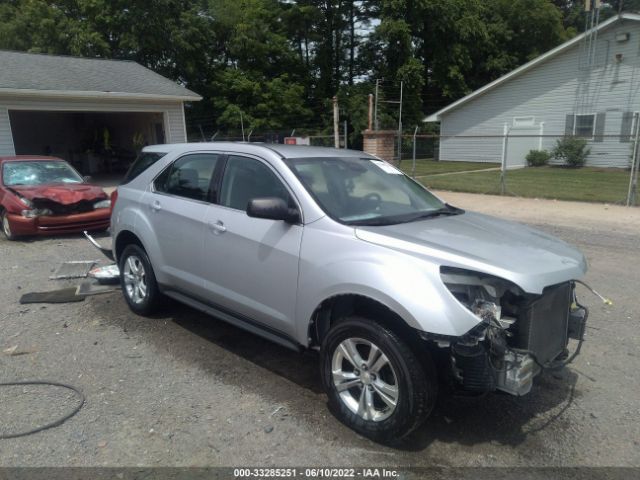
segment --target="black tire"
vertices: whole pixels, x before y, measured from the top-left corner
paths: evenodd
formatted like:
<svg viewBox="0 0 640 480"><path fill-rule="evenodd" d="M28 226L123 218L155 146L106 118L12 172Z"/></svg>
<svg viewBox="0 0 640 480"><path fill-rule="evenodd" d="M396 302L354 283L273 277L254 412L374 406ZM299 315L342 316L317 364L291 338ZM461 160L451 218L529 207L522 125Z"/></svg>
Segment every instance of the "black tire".
<svg viewBox="0 0 640 480"><path fill-rule="evenodd" d="M12 241L16 240L18 237L11 232L11 230L7 215L7 213L4 209L0 215L0 220L2 228L2 231L4 235L7 240Z"/></svg>
<svg viewBox="0 0 640 480"><path fill-rule="evenodd" d="M137 245L133 244L125 247L119 259L120 278L124 297L131 310L138 315L147 316L156 311L160 304L161 296L155 277L152 266L144 249ZM142 274L133 272L132 268L129 263L130 259L133 264L143 267ZM141 284L144 285L144 293L142 295ZM138 288L136 292L136 284ZM127 275L132 275L127 278Z"/></svg>
<svg viewBox="0 0 640 480"><path fill-rule="evenodd" d="M391 443L407 435L423 423L432 411L437 396L437 378L434 365L427 351L416 354L409 344L396 333L383 324L365 318L353 316L345 319L333 325L322 343L320 358L323 385L329 398L329 407L341 422L364 436L381 443ZM347 339L356 340L356 344L362 359L368 355L366 343L358 344L360 340L373 344L385 355L391 370L386 372L387 378L396 382L397 399L393 408L382 399L375 384L377 380L368 376L366 381L371 382L367 387L383 409L387 409L387 413L381 413L381 418L371 419L352 410L346 403L352 401L347 394L348 400L344 400L336 385L333 378L334 364L334 354L343 356L343 360L337 360L338 364L348 367L350 363L342 353L335 353ZM347 390L353 398L359 397L362 403L363 390L355 386ZM364 375L373 375L373 369L366 373L356 372L352 373L362 379ZM381 369L380 380L385 372ZM390 380L384 379L388 387Z"/></svg>

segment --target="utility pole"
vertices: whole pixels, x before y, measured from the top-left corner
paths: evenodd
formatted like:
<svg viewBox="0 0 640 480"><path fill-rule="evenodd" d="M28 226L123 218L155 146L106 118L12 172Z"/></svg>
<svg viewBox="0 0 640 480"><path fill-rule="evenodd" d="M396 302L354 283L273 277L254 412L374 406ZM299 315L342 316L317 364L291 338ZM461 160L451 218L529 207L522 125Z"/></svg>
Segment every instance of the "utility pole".
<svg viewBox="0 0 640 480"><path fill-rule="evenodd" d="M401 152L402 146L402 115L403 93L403 80L400 83L400 91L399 110L398 133L398 164L401 160L402 150Z"/></svg>
<svg viewBox="0 0 640 480"><path fill-rule="evenodd" d="M240 110L240 118L242 134L243 142L245 141L245 134L244 130L243 117L242 110Z"/></svg>
<svg viewBox="0 0 640 480"><path fill-rule="evenodd" d="M344 120L343 124L344 136L344 148L347 149L348 147L348 142L347 138L348 128L347 120Z"/></svg>
<svg viewBox="0 0 640 480"><path fill-rule="evenodd" d="M630 177L626 206L633 206L636 202L638 178L638 168L640 167L638 158L638 154L640 149L639 141L640 133L640 114L636 113L634 115L634 144L632 154Z"/></svg>
<svg viewBox="0 0 640 480"><path fill-rule="evenodd" d="M501 190L501 195L505 195L506 189L506 182L505 175L507 164L508 141L508 137L510 130L506 122L503 128L503 148L501 162L500 186Z"/></svg>
<svg viewBox="0 0 640 480"><path fill-rule="evenodd" d="M379 87L379 79L376 79L375 92L375 96L374 117L374 126L375 130L379 129L377 112L378 110L378 101L379 97L378 93Z"/></svg>
<svg viewBox="0 0 640 480"><path fill-rule="evenodd" d="M369 94L368 99L369 99L368 112L368 130L372 129L373 101L373 94Z"/></svg>
<svg viewBox="0 0 640 480"><path fill-rule="evenodd" d="M338 101L337 96L333 96L333 103L334 137L334 144L335 148L339 148L339 114Z"/></svg>
<svg viewBox="0 0 640 480"><path fill-rule="evenodd" d="M420 126L416 126L414 131L413 138L413 146L412 167L412 178L415 178L416 160L416 137L419 127Z"/></svg>

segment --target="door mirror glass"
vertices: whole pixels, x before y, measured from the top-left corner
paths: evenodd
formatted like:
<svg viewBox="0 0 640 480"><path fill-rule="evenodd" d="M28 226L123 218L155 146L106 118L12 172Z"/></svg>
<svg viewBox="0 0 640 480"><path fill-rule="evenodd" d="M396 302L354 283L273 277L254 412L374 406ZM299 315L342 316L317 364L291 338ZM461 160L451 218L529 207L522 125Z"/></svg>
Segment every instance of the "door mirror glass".
<svg viewBox="0 0 640 480"><path fill-rule="evenodd" d="M255 198L249 201L246 211L247 215L251 217L258 218L284 221L288 223L296 223L300 221L300 217L299 212L295 209L289 208L287 204L282 198L274 197L266 197L262 198Z"/></svg>

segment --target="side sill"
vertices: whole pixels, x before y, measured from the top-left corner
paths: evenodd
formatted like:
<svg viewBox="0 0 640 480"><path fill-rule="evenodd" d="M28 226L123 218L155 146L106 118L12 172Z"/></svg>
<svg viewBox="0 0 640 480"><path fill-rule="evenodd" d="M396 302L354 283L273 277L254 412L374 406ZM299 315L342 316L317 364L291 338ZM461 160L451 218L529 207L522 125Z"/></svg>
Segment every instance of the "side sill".
<svg viewBox="0 0 640 480"><path fill-rule="evenodd" d="M231 313L201 302L179 292L173 290L163 289L163 293L169 297L179 302L201 311L207 314L220 319L235 326L262 337L273 342L298 352L302 352L304 349L300 344L288 336L262 326L255 322L247 318L241 318Z"/></svg>

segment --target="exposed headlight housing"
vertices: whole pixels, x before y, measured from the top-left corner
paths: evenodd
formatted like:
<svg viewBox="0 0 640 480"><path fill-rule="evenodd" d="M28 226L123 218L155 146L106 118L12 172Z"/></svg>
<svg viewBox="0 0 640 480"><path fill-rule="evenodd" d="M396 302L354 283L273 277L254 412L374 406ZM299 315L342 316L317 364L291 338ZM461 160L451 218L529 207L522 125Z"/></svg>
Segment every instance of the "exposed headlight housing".
<svg viewBox="0 0 640 480"><path fill-rule="evenodd" d="M508 328L516 319L503 316L501 300L509 291L515 296L520 296L525 293L513 283L501 278L479 272L450 267L441 267L441 279L457 300L484 322L489 323L493 320L498 321L503 328Z"/></svg>
<svg viewBox="0 0 640 480"><path fill-rule="evenodd" d="M17 195L19 200L26 206L31 209L33 208L33 203L28 199L20 195Z"/></svg>
<svg viewBox="0 0 640 480"><path fill-rule="evenodd" d="M106 199L96 202L94 205L94 209L110 208L111 206L111 201L110 199Z"/></svg>

